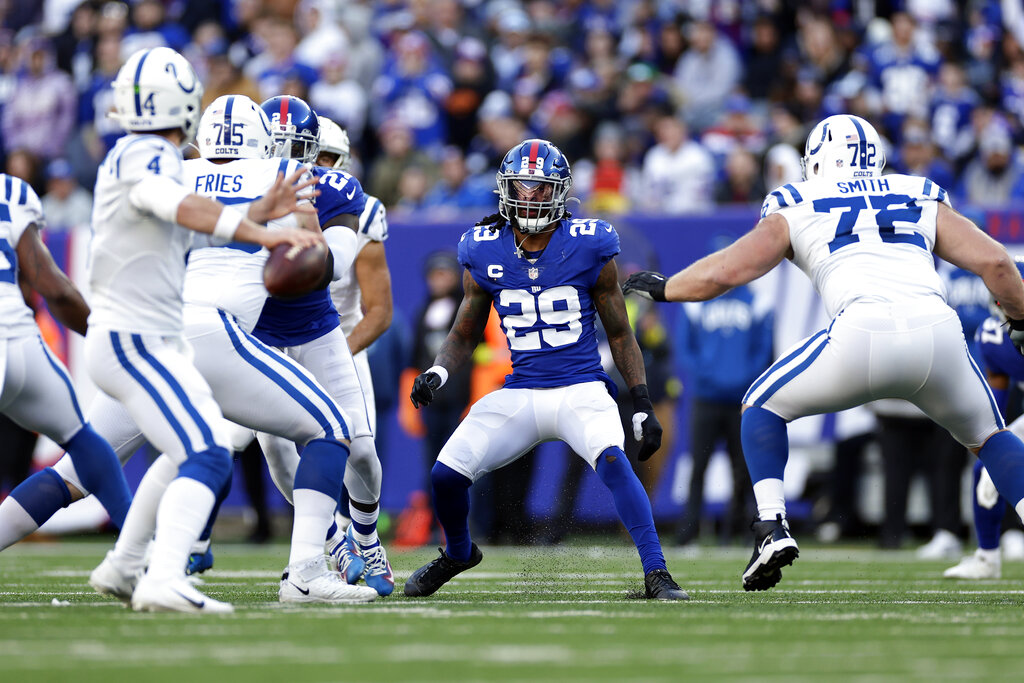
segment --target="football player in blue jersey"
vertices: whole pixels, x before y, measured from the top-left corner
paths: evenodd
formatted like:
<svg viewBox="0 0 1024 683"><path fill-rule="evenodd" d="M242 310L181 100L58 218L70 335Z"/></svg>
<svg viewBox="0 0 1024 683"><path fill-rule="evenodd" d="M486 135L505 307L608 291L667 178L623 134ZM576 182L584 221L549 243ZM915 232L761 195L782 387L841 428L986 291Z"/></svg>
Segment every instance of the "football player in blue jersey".
<svg viewBox="0 0 1024 683"><path fill-rule="evenodd" d="M978 548L973 554L966 557L957 565L946 570L943 576L947 578L970 579L997 579L1001 577L1000 533L1007 500L1000 495L982 462L976 459L973 470L972 504ZM1006 329L1006 317L996 301L992 300L993 315L984 320L975 333L976 347L995 401L1005 415L1007 411L1008 395L1013 384L1024 383L1024 358L1010 339ZM1020 437L1024 433L1024 418L1019 418L1008 427ZM1024 261L1018 259L1014 262L1024 278Z"/></svg>
<svg viewBox="0 0 1024 683"><path fill-rule="evenodd" d="M335 522L329 533L327 548L332 562L351 584L361 578L384 597L394 591L393 573L377 534L382 472L355 363L328 288L331 282L340 279L351 267L359 249L356 231L367 201L359 180L343 170L313 166L319 192L315 203L320 224L331 253L322 287L303 297L286 300L268 298L252 334L262 342L280 348L310 371L351 419L352 434L344 484L349 496L348 507L340 512L351 519L347 532ZM313 164L318 160L320 124L317 115L302 99L292 96L272 97L261 105L270 120L276 155ZM295 456L295 445L279 438L260 434L262 450L280 460Z"/></svg>
<svg viewBox="0 0 1024 683"><path fill-rule="evenodd" d="M599 219L572 219L565 206L572 180L568 162L557 147L545 140L529 139L513 147L503 158L497 176L499 211L462 235L458 251L465 293L452 328L435 359L435 365L416 378L411 396L414 407L427 406L452 372L469 362L494 305L506 334L513 367L502 388L479 399L439 453L431 474L436 512L448 544L439 557L414 572L405 585L406 596L430 596L457 574L481 563L482 553L469 536L469 488L479 476L512 463L542 441L562 440L588 461L612 494L616 510L640 552L647 598L670 600L689 599L668 572L646 493L623 452L624 435L614 398L615 386L602 369L596 335L596 315L601 318L615 362L633 397L632 437L641 442L638 458L645 461L660 448L662 432L649 398L642 356L627 317L614 259L620 248L614 227Z"/></svg>

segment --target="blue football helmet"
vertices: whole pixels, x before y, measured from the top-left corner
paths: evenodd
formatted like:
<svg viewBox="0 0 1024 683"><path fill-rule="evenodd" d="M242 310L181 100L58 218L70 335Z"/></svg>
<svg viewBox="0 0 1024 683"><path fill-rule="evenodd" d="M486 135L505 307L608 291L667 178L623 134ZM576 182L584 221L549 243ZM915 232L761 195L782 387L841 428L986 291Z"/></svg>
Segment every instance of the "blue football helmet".
<svg viewBox="0 0 1024 683"><path fill-rule="evenodd" d="M306 102L296 96L277 96L264 101L260 106L269 119L274 146L272 156L276 157L296 159L308 163L315 163L319 150L318 138L320 128L317 115Z"/></svg>
<svg viewBox="0 0 1024 683"><path fill-rule="evenodd" d="M540 139L527 139L509 150L502 160L496 177L499 197L499 214L522 233L534 234L555 228L554 224L564 216L567 196L572 183L571 171L568 162L560 150L550 142Z"/></svg>

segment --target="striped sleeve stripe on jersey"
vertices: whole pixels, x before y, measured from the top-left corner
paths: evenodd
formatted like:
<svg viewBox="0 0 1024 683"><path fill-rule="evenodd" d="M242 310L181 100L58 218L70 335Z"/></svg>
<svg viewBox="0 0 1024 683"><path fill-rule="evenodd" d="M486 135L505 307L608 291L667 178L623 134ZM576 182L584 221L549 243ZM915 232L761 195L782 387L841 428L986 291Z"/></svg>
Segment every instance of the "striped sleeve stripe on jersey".
<svg viewBox="0 0 1024 683"><path fill-rule="evenodd" d="M365 234L368 233L370 227L376 218L381 206L380 200L375 198L373 204L364 225L360 231ZM382 237L386 237L387 235L386 227Z"/></svg>
<svg viewBox="0 0 1024 683"><path fill-rule="evenodd" d="M142 105L140 87L140 79L143 66L151 50L147 50L139 59L134 77L133 89L134 91L134 103L136 112L136 116L142 117Z"/></svg>
<svg viewBox="0 0 1024 683"><path fill-rule="evenodd" d="M180 422L171 411L167 403L151 382L129 361L120 340L120 334L111 330L110 337L112 347L119 362L125 370L146 392L152 399L182 443L187 455L191 456L195 454L190 438Z"/></svg>
<svg viewBox="0 0 1024 683"><path fill-rule="evenodd" d="M931 180L926 178L924 184L924 193L926 197L942 202L946 202L947 193L942 187L934 184ZM932 194L935 189L937 193Z"/></svg>
<svg viewBox="0 0 1024 683"><path fill-rule="evenodd" d="M280 387L314 418L324 431L326 439L336 439L333 427L323 412L295 385L265 362L256 357L249 346L254 346L266 356L271 357L283 364L279 356L258 346L256 339L241 330L234 321L230 319L224 311L218 310L224 326L235 349L246 362ZM245 344L243 338L250 344Z"/></svg>
<svg viewBox="0 0 1024 683"><path fill-rule="evenodd" d="M821 330L810 338L801 346L786 356L778 360L771 366L751 385L743 399L743 404L750 404L749 399L770 376L780 368L789 363L806 351L806 349L821 337L826 334L826 330Z"/></svg>
<svg viewBox="0 0 1024 683"><path fill-rule="evenodd" d="M327 395L319 385L296 367L281 358L258 339L250 335L245 335L245 341L251 342L253 346L263 352L265 356L273 360L314 393L329 409L341 427L343 437L349 440L350 434L347 423L333 399Z"/></svg>
<svg viewBox="0 0 1024 683"><path fill-rule="evenodd" d="M13 184L14 178L9 175L5 175L5 201L10 202L12 198L13 194Z"/></svg>
<svg viewBox="0 0 1024 683"><path fill-rule="evenodd" d="M27 196L28 184L24 181L19 179L20 191L18 201L18 205L25 205L27 200Z"/></svg>
<svg viewBox="0 0 1024 683"><path fill-rule="evenodd" d="M73 407L78 418L81 423L85 424L85 419L78 403L76 393L66 370L54 357L52 353L40 336L37 338L47 358L54 370L61 378L68 389Z"/></svg>
<svg viewBox="0 0 1024 683"><path fill-rule="evenodd" d="M791 196L792 204L798 204L802 202L802 197L792 184L787 184L771 192L771 196L775 196L780 207L785 207L790 206L790 203L782 192L782 190L786 190Z"/></svg>

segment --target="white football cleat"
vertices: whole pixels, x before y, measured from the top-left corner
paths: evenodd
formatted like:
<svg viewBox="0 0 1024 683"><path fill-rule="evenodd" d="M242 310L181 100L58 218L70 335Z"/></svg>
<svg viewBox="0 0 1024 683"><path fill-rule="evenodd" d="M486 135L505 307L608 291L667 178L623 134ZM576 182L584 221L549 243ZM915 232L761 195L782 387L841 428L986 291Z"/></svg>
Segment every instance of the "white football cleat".
<svg viewBox="0 0 1024 683"><path fill-rule="evenodd" d="M1010 529L1002 534L1000 541L1000 545L1002 550L1002 557L1008 561L1019 561L1024 560L1024 531L1016 529Z"/></svg>
<svg viewBox="0 0 1024 683"><path fill-rule="evenodd" d="M999 579L1001 575L1001 564L998 551L986 551L978 549L974 554L964 557L959 564L944 571L943 575L945 578L977 580L982 579Z"/></svg>
<svg viewBox="0 0 1024 683"><path fill-rule="evenodd" d="M90 573L89 584L98 594L111 596L123 601L126 605L130 605L133 593L140 579L141 571L132 571L120 567L112 557L114 551L108 551L103 561Z"/></svg>
<svg viewBox="0 0 1024 683"><path fill-rule="evenodd" d="M205 614L231 614L234 610L231 604L213 599L199 592L184 577L171 579L154 579L148 573L140 579L131 599L132 608L136 611L198 613Z"/></svg>
<svg viewBox="0 0 1024 683"><path fill-rule="evenodd" d="M337 573L328 568L326 558L322 555L318 555L303 562L289 565L282 576L279 592L279 600L283 603L364 603L374 601L379 593L368 586L350 585Z"/></svg>
<svg viewBox="0 0 1024 683"><path fill-rule="evenodd" d="M926 560L955 559L961 555L962 551L962 544L960 540L956 535L949 531L944 529L939 529L928 543L921 547L916 552L916 556L920 559Z"/></svg>

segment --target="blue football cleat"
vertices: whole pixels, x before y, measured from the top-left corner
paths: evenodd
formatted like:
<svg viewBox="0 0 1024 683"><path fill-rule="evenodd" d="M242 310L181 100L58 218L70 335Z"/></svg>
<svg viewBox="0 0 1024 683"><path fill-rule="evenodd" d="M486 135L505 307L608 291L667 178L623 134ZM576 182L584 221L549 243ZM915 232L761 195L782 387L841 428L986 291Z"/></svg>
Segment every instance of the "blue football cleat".
<svg viewBox="0 0 1024 683"><path fill-rule="evenodd" d="M186 569L186 575L197 575L213 567L214 561L214 556L211 549L208 548L204 553L194 553L190 554L188 563Z"/></svg>
<svg viewBox="0 0 1024 683"><path fill-rule="evenodd" d="M383 545L379 543L371 548L360 547L361 554L365 561L365 571L362 577L368 587L372 587L381 597L390 595L394 589L394 576ZM348 540L355 545L357 545L352 537L348 535ZM349 532L351 535L351 526Z"/></svg>
<svg viewBox="0 0 1024 683"><path fill-rule="evenodd" d="M347 583L354 584L363 576L366 568L366 562L357 545L348 532L337 544L328 546L328 561L330 567L342 575Z"/></svg>

